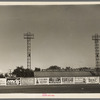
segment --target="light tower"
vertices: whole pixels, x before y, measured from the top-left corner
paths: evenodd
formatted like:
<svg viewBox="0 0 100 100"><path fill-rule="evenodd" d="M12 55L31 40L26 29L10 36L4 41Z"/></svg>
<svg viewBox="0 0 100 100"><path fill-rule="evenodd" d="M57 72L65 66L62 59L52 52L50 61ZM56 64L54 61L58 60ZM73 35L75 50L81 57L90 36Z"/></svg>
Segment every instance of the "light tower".
<svg viewBox="0 0 100 100"><path fill-rule="evenodd" d="M30 69L31 69L31 39L34 39L34 34L33 34L29 32L28 32L24 34L24 39L27 39L27 68Z"/></svg>
<svg viewBox="0 0 100 100"><path fill-rule="evenodd" d="M92 40L96 41L95 42L95 53L96 65L96 70L98 76L99 74L99 69L100 65L99 60L99 45L100 35L96 34L93 36L92 35Z"/></svg>

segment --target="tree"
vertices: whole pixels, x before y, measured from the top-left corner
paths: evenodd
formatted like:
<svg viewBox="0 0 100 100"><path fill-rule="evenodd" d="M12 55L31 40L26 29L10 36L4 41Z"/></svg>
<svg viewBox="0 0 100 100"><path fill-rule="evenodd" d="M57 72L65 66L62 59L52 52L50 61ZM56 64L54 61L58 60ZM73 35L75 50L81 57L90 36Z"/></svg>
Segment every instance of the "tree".
<svg viewBox="0 0 100 100"><path fill-rule="evenodd" d="M18 66L15 70L14 68L14 71L11 73L17 76L15 77L24 77L24 70L23 66L19 67Z"/></svg>
<svg viewBox="0 0 100 100"><path fill-rule="evenodd" d="M40 68L35 68L34 72L35 71L40 71Z"/></svg>
<svg viewBox="0 0 100 100"><path fill-rule="evenodd" d="M70 67L66 67L66 69L64 70L69 71L73 69Z"/></svg>
<svg viewBox="0 0 100 100"><path fill-rule="evenodd" d="M24 77L34 77L34 73L33 70L29 69L25 69L25 73Z"/></svg>
<svg viewBox="0 0 100 100"><path fill-rule="evenodd" d="M16 77L33 77L34 75L34 74L33 70L29 69L24 69L22 65L21 67L18 67L15 69L14 70L12 73L12 75L16 75Z"/></svg>
<svg viewBox="0 0 100 100"><path fill-rule="evenodd" d="M58 70L58 71L62 69L58 66L56 65L52 65L54 66L50 66L47 70Z"/></svg>
<svg viewBox="0 0 100 100"><path fill-rule="evenodd" d="M8 77L9 76L8 73L4 73L6 74L3 76Z"/></svg>
<svg viewBox="0 0 100 100"><path fill-rule="evenodd" d="M0 78L4 78L4 76L1 72L0 77Z"/></svg>
<svg viewBox="0 0 100 100"><path fill-rule="evenodd" d="M90 68L86 67L82 67L77 69L79 69L79 71L90 71Z"/></svg>

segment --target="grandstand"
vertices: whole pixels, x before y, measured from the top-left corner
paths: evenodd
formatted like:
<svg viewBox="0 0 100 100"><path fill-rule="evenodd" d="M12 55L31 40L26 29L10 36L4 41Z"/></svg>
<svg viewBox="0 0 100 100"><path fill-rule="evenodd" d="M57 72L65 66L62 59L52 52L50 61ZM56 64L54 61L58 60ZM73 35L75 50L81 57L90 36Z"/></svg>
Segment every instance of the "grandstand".
<svg viewBox="0 0 100 100"><path fill-rule="evenodd" d="M40 71L36 72L35 70L34 75L34 77L85 77L94 76L92 75L94 74L89 71Z"/></svg>

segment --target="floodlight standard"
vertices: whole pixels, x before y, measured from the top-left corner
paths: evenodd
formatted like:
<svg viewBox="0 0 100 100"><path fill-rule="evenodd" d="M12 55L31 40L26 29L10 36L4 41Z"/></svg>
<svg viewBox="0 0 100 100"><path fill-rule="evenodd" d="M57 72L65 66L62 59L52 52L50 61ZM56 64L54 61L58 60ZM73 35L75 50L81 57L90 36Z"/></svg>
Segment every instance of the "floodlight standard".
<svg viewBox="0 0 100 100"><path fill-rule="evenodd" d="M92 40L96 41L95 42L95 53L96 65L96 70L98 76L99 74L99 69L100 65L99 58L99 45L100 35L96 34L93 36L92 35Z"/></svg>
<svg viewBox="0 0 100 100"><path fill-rule="evenodd" d="M30 69L31 69L31 39L34 39L34 34L30 33L32 32L28 32L24 34L24 39L27 39L27 68Z"/></svg>

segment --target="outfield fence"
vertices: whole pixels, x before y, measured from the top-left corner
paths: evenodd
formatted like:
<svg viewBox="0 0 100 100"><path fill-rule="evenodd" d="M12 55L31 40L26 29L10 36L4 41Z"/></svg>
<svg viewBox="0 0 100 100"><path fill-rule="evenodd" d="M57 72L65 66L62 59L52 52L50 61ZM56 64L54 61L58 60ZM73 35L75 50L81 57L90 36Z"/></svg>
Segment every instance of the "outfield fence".
<svg viewBox="0 0 100 100"><path fill-rule="evenodd" d="M35 77L31 78L21 78L17 77L19 78L0 78L0 86L13 86L28 85L56 85L59 84L57 85L70 84L100 84L100 77L43 77L33 78Z"/></svg>
<svg viewBox="0 0 100 100"><path fill-rule="evenodd" d="M49 85L60 84L100 84L100 77L51 77L47 78L35 78L35 85L43 85L45 83L45 85ZM44 80L44 79L48 79L45 81ZM38 81L41 80L41 82ZM38 82L39 82L39 83L38 84Z"/></svg>

